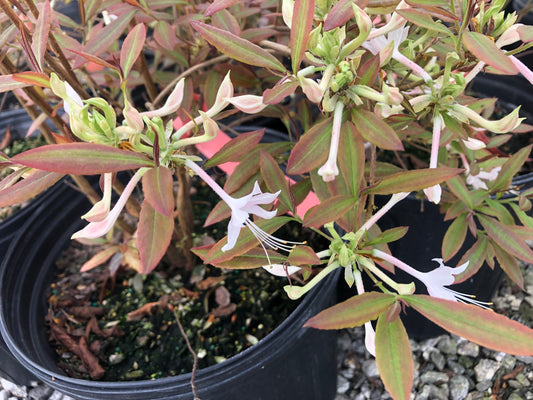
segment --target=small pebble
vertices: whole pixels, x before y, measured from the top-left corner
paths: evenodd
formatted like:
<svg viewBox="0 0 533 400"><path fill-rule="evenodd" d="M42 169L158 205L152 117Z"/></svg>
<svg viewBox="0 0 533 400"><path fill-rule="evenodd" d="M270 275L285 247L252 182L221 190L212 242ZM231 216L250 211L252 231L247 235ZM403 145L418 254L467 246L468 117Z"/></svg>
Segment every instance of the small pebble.
<svg viewBox="0 0 533 400"><path fill-rule="evenodd" d="M478 345L468 341L462 341L458 343L457 348L457 354L472 357L477 357L479 354L479 347Z"/></svg>
<svg viewBox="0 0 533 400"><path fill-rule="evenodd" d="M470 385L468 379L460 375L456 375L450 379L449 385L450 391L450 400L464 400L467 396L469 391Z"/></svg>
<svg viewBox="0 0 533 400"><path fill-rule="evenodd" d="M486 359L481 359L474 368L475 374L476 374L476 378L478 382L489 381L491 380L496 372L501 365L497 362L492 360Z"/></svg>

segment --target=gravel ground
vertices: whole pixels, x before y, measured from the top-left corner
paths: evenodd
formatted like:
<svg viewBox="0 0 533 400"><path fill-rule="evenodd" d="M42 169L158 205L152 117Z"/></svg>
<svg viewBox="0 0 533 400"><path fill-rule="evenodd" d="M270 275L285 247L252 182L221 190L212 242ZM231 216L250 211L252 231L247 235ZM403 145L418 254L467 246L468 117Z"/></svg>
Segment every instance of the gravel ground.
<svg viewBox="0 0 533 400"><path fill-rule="evenodd" d="M512 356L486 349L453 335L445 335L422 341L410 340L415 362L415 378L411 400L533 400L533 357ZM339 331L338 372L337 394L334 400L381 400L390 399L380 380L374 358L367 353L364 346L364 330L358 328ZM531 324L533 316L533 266L529 265L524 268L526 290L532 295L526 295L507 281L503 282L494 299L494 309L506 314L511 318ZM0 400L71 400L71 397L63 395L46 385L36 382L28 387L17 385L4 379L0 379Z"/></svg>

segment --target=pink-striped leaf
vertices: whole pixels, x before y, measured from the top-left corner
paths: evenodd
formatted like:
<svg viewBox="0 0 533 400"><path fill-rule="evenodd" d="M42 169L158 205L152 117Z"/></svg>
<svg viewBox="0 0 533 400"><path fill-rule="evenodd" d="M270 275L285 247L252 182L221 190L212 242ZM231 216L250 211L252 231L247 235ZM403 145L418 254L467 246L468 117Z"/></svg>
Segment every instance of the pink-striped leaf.
<svg viewBox="0 0 533 400"><path fill-rule="evenodd" d="M141 52L146 39L146 29L144 23L139 23L128 33L122 45L120 55L120 63L125 80L127 78L134 64Z"/></svg>
<svg viewBox="0 0 533 400"><path fill-rule="evenodd" d="M12 75L13 80L29 85L44 87L50 88L50 80L47 74L37 72L29 71L24 71L26 72L16 73Z"/></svg>
<svg viewBox="0 0 533 400"><path fill-rule="evenodd" d="M321 166L327 160L329 147L332 133L332 124L333 118L328 118L315 125L303 135L294 147L289 158L287 168L287 173L292 175L303 174Z"/></svg>
<svg viewBox="0 0 533 400"><path fill-rule="evenodd" d="M294 199L289 188L289 183L285 175L272 156L262 150L260 153L260 166L264 182L265 182L269 191L274 193L280 190L281 191L278 197L278 201L285 205L289 210L294 211L295 208Z"/></svg>
<svg viewBox="0 0 533 400"><path fill-rule="evenodd" d="M344 25L354 16L354 12L352 6L353 0L340 0L334 5L328 14L324 22L323 27L324 31L328 31Z"/></svg>
<svg viewBox="0 0 533 400"><path fill-rule="evenodd" d="M494 250L494 252L500 266L507 276L514 282L515 282L520 289L525 290L524 283L524 277L518 259L503 249L495 243L491 242L492 247Z"/></svg>
<svg viewBox="0 0 533 400"><path fill-rule="evenodd" d="M379 317L377 322L375 342L376 352L376 361L381 378L387 390L394 400L407 400L410 398L414 375L414 363L407 333L403 324L399 317L394 318L392 321L388 321L387 314L383 313Z"/></svg>
<svg viewBox="0 0 533 400"><path fill-rule="evenodd" d="M409 296L400 296L404 301L433 322L452 333L463 337L482 346L510 354L529 356L533 355L533 330L515 321L509 319L491 310L484 309L474 305L445 300L424 295L413 295Z"/></svg>
<svg viewBox="0 0 533 400"><path fill-rule="evenodd" d="M446 261L453 257L460 249L462 246L466 237L468 225L466 221L466 214L462 214L456 218L448 228L444 236L442 244L442 258Z"/></svg>
<svg viewBox="0 0 533 400"><path fill-rule="evenodd" d="M146 274L150 273L158 264L164 255L170 243L173 232L174 224L174 219L166 216L160 213L147 201L143 201L140 214L138 227L137 242L141 263L141 273Z"/></svg>
<svg viewBox="0 0 533 400"><path fill-rule="evenodd" d="M304 56L312 27L315 9L315 0L295 0L293 11L292 23L291 24L292 28L290 32L290 41L292 65L292 69L294 74L298 72L300 64Z"/></svg>
<svg viewBox="0 0 533 400"><path fill-rule="evenodd" d="M294 265L315 265L320 263L320 260L313 249L306 245L299 245L294 247L289 256L287 260L289 264Z"/></svg>
<svg viewBox="0 0 533 400"><path fill-rule="evenodd" d="M528 263L533 263L533 252L530 247L507 226L501 223L495 219L478 214L477 217L479 221L489 237L491 239L507 252L520 259Z"/></svg>
<svg viewBox="0 0 533 400"><path fill-rule="evenodd" d="M14 78L14 75L8 74L10 75L4 75L0 76L0 93L1 93L14 90L32 85L24 82L21 82Z"/></svg>
<svg viewBox="0 0 533 400"><path fill-rule="evenodd" d="M390 175L384 178L376 185L367 189L367 193L382 194L391 194L395 193L416 191L438 184L451 178L463 172L463 169L443 167L438 168L404 171Z"/></svg>
<svg viewBox="0 0 533 400"><path fill-rule="evenodd" d="M338 329L351 328L364 325L368 321L376 319L381 314L387 310L396 300L395 296L390 294L375 292L368 292L350 298L323 311L308 320L303 327L310 327L320 329Z"/></svg>
<svg viewBox="0 0 533 400"><path fill-rule="evenodd" d="M258 130L247 132L241 134L224 145L204 164L204 168L210 168L227 162L238 161L240 157L250 152L258 144L264 135L265 129Z"/></svg>
<svg viewBox="0 0 533 400"><path fill-rule="evenodd" d="M336 196L330 198L311 208L305 215L303 223L304 226L318 228L322 227L323 225L332 221L336 221L356 204L357 199L351 196Z"/></svg>
<svg viewBox="0 0 533 400"><path fill-rule="evenodd" d="M106 262L115 254L120 251L120 246L116 245L112 245L97 253L82 265L80 272L85 272L90 270Z"/></svg>
<svg viewBox="0 0 533 400"><path fill-rule="evenodd" d="M39 68L38 72L44 72L44 58L46 51L51 21L51 9L49 0L45 0L41 8L38 16L33 34L31 47L35 56Z"/></svg>
<svg viewBox="0 0 533 400"><path fill-rule="evenodd" d="M227 10L221 10L212 16L211 20L212 26L229 32L237 36L241 37L241 28L238 21L235 16L234 16Z"/></svg>
<svg viewBox="0 0 533 400"><path fill-rule="evenodd" d="M352 121L360 135L366 140L374 144L382 149L391 150L403 150L403 146L401 141L394 130L385 122L374 113L360 108L354 107L352 110Z"/></svg>
<svg viewBox="0 0 533 400"><path fill-rule="evenodd" d="M513 75L517 74L518 70L509 57L500 49L497 46L492 39L478 32L465 32L463 36L463 43L467 49L482 61L496 69L506 74Z"/></svg>
<svg viewBox="0 0 533 400"><path fill-rule="evenodd" d="M208 42L220 51L230 57L247 64L266 68L285 73L286 70L282 63L272 55L262 48L227 31L213 27L198 21L190 21L191 26Z"/></svg>
<svg viewBox="0 0 533 400"><path fill-rule="evenodd" d="M139 153L123 150L100 144L86 143L68 143L66 144L46 145L18 154L11 159L12 162L37 169L64 174L87 175L92 175L144 167L152 167L154 164L152 160Z"/></svg>
<svg viewBox="0 0 533 400"><path fill-rule="evenodd" d="M239 0L214 0L207 8L204 15L207 17L212 15L217 12L221 10L223 10L239 2L237 1Z"/></svg>
<svg viewBox="0 0 533 400"><path fill-rule="evenodd" d="M263 93L263 102L266 104L277 104L281 102L288 96L292 95L295 91L299 84L296 79L284 79L283 82L278 82L273 88L265 90Z"/></svg>
<svg viewBox="0 0 533 400"><path fill-rule="evenodd" d="M172 172L167 168L163 166L158 166L160 167L150 169L143 175L142 182L143 192L145 196L145 201L147 201L160 213L167 217L172 218L174 209L173 178Z"/></svg>
<svg viewBox="0 0 533 400"><path fill-rule="evenodd" d="M234 257L230 260L221 262L211 262L211 265L219 268L232 269L252 269L261 267L269 264L269 260L273 264L283 264L287 259L286 257L272 250L267 250L269 258L266 257L265 252L262 248L252 248L242 255ZM204 260L205 260L213 245L209 245L208 246L198 247L191 250L197 255Z"/></svg>
<svg viewBox="0 0 533 400"><path fill-rule="evenodd" d="M50 187L63 177L64 174L54 172L50 172L38 170L34 170L24 179L12 185L11 185L0 191L0 207L5 207L11 205L17 204L23 201L30 199Z"/></svg>

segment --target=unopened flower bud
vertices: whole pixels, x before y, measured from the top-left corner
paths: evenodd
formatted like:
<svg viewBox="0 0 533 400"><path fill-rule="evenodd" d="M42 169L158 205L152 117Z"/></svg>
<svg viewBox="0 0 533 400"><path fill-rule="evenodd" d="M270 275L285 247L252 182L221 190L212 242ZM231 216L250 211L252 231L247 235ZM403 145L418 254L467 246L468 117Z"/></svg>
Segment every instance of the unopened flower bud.
<svg viewBox="0 0 533 400"><path fill-rule="evenodd" d="M241 111L246 113L251 114L257 113L263 110L267 105L263 103L263 96L247 95L243 95L234 97L228 99L229 102Z"/></svg>

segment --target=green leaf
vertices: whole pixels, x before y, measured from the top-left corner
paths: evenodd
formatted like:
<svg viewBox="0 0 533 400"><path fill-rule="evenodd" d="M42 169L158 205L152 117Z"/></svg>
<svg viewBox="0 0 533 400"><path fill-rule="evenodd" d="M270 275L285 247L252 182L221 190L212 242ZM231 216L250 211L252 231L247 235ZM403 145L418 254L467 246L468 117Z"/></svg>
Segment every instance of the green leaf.
<svg viewBox="0 0 533 400"><path fill-rule="evenodd" d="M455 302L431 297L424 295L413 295L409 296L400 296L404 301L433 322L452 333L460 336L480 345L494 350L516 355L533 355L533 330L494 312L474 305Z"/></svg>
<svg viewBox="0 0 533 400"><path fill-rule="evenodd" d="M12 75L13 81L21 82L30 85L50 88L50 80L48 75L41 73L30 71L25 71L27 72L16 73Z"/></svg>
<svg viewBox="0 0 533 400"><path fill-rule="evenodd" d="M367 189L367 193L382 194L391 194L395 193L417 191L438 184L451 178L463 172L463 169L443 167L437 168L425 169L405 171L390 175L384 178L374 186Z"/></svg>
<svg viewBox="0 0 533 400"><path fill-rule="evenodd" d="M283 73L287 71L281 62L265 50L258 46L231 33L208 25L197 21L190 21L191 26L208 42L226 55L237 60L247 64L271 69Z"/></svg>
<svg viewBox="0 0 533 400"><path fill-rule="evenodd" d="M128 33L122 45L120 55L120 64L125 79L127 78L144 45L146 38L146 29L144 23L139 23Z"/></svg>
<svg viewBox="0 0 533 400"><path fill-rule="evenodd" d="M429 30L443 33L451 37L455 36L448 28L442 24L433 20L433 18L427 13L411 8L406 9L396 10L397 13L406 19L411 22L416 26L420 26Z"/></svg>
<svg viewBox="0 0 533 400"><path fill-rule="evenodd" d="M339 168L343 178L347 185L351 194L355 197L357 197L361 187L364 173L365 155L364 143L357 131L355 127L351 122L347 121L341 128L338 157Z"/></svg>
<svg viewBox="0 0 533 400"><path fill-rule="evenodd" d="M460 177L456 176L447 181L448 186L454 195L458 198L470 208L468 209L473 209L473 202L470 193L463 180Z"/></svg>
<svg viewBox="0 0 533 400"><path fill-rule="evenodd" d="M234 257L230 260L221 262L211 262L215 267L227 269L254 269L270 264L265 254L264 248L252 248L242 255ZM198 247L190 250L204 261L214 245L206 245L208 246ZM271 250L267 250L271 264L283 264L287 259L286 257Z"/></svg>
<svg viewBox="0 0 533 400"><path fill-rule="evenodd" d="M64 174L54 172L50 172L38 170L33 170L26 178L0 191L0 207L4 207L17 204L32 198L33 197L42 192L54 184L62 178Z"/></svg>
<svg viewBox="0 0 533 400"><path fill-rule="evenodd" d="M442 244L442 257L444 261L447 261L455 255L461 248L465 240L468 226L466 219L467 214L462 214L455 219L448 228L444 236Z"/></svg>
<svg viewBox="0 0 533 400"><path fill-rule="evenodd" d="M51 23L51 9L49 0L46 0L42 5L39 15L37 19L33 34L31 47L32 49L39 67L39 72L44 72L44 59L47 48L48 39Z"/></svg>
<svg viewBox="0 0 533 400"><path fill-rule="evenodd" d="M167 168L163 166L160 166L149 170L142 176L142 184L145 201L148 201L157 211L165 216L170 218L173 216L174 206L173 179L172 172Z"/></svg>
<svg viewBox="0 0 533 400"><path fill-rule="evenodd" d="M357 199L351 196L336 196L330 198L311 208L305 215L303 225L307 227L311 227L320 228L325 224L336 220L353 207L357 200Z"/></svg>
<svg viewBox="0 0 533 400"><path fill-rule="evenodd" d="M260 166L264 182L265 182L269 190L274 193L278 191L281 191L277 199L291 211L295 210L294 200L289 187L289 183L285 175L276 162L268 153L261 151L260 154Z"/></svg>
<svg viewBox="0 0 533 400"><path fill-rule="evenodd" d="M386 313L382 313L377 320L375 343L376 351L376 361L380 375L385 387L394 400L407 400L410 398L414 375L414 363L407 333L399 317L394 318L392 321L388 321Z"/></svg>
<svg viewBox="0 0 533 400"><path fill-rule="evenodd" d="M472 247L466 252L458 263L458 265L462 265L468 261L469 263L466 269L461 273L457 275L456 274L455 283L459 283L464 281L468 279L478 272L478 271L482 266L484 264L487 253L488 240L486 236L481 236L483 237L478 238Z"/></svg>
<svg viewBox="0 0 533 400"><path fill-rule="evenodd" d="M528 158L531 152L533 145L529 145L521 149L514 154L506 161L498 175L498 176L492 183L489 187L490 191L493 192L507 190L511 186L512 180L516 175Z"/></svg>
<svg viewBox="0 0 533 400"><path fill-rule="evenodd" d="M304 327L310 327L320 329L336 329L351 328L364 325L368 321L376 319L379 315L386 311L397 299L394 295L376 292L368 292L352 297L345 301L335 305L321 312L310 319L304 325Z"/></svg>
<svg viewBox="0 0 533 400"><path fill-rule="evenodd" d="M205 168L210 168L227 162L236 161L242 156L246 154L258 144L264 135L265 129L262 129L240 134L236 137L228 142L209 159L204 165Z"/></svg>
<svg viewBox="0 0 533 400"><path fill-rule="evenodd" d="M529 246L521 239L507 226L492 218L481 215L476 215L479 221L485 230L488 236L496 243L506 251L516 257L528 263L533 263L533 252Z"/></svg>
<svg viewBox="0 0 533 400"><path fill-rule="evenodd" d="M313 249L311 247L304 245L298 245L293 249L289 255L287 262L292 265L315 265L320 263L320 260Z"/></svg>
<svg viewBox="0 0 533 400"><path fill-rule="evenodd" d="M251 249L259 245L259 242L250 229L246 228L242 228L236 245L231 249L224 252L220 249L227 243L227 237L225 237L213 246L205 260L206 263L218 264L222 262L228 261L237 256L240 256L247 252ZM265 232L271 234L293 218L288 217L275 217L268 220L263 220L255 222L257 226Z"/></svg>
<svg viewBox="0 0 533 400"><path fill-rule="evenodd" d="M507 252L507 251L496 244L497 243L492 242L492 244L495 254L497 260L500 266L507 276L514 282L523 290L525 290L524 285L524 278L518 260Z"/></svg>
<svg viewBox="0 0 533 400"><path fill-rule="evenodd" d="M294 74L297 73L305 52L307 48L307 44L312 27L315 9L315 0L295 0L294 4L290 35L290 41L292 68Z"/></svg>
<svg viewBox="0 0 533 400"><path fill-rule="evenodd" d="M515 221L511 213L507 207L497 200L489 198L488 197L485 201L488 206L494 211L499 221L506 225L514 225Z"/></svg>
<svg viewBox="0 0 533 400"><path fill-rule="evenodd" d="M64 144L45 145L19 154L10 159L12 162L34 168L52 172L56 172L64 174L87 175L92 175L153 166L153 161L139 153L123 150L100 144L86 143L68 143Z"/></svg>
<svg viewBox="0 0 533 400"><path fill-rule="evenodd" d="M137 243L142 269L141 273L146 274L150 273L158 264L161 259L164 255L170 243L173 232L174 224L174 219L166 216L160 213L147 201L142 202L137 234Z"/></svg>
<svg viewBox="0 0 533 400"><path fill-rule="evenodd" d="M333 117L324 120L315 125L303 135L294 147L289 157L287 168L287 173L291 175L296 175L308 172L320 166L326 162L328 156L330 143L332 132L332 125Z"/></svg>
<svg viewBox="0 0 533 400"><path fill-rule="evenodd" d="M366 140L385 150L402 150L404 149L401 141L394 130L385 122L374 113L360 108L355 107L351 109L352 117L352 121L358 133Z"/></svg>
<svg viewBox="0 0 533 400"><path fill-rule="evenodd" d="M499 49L491 38L477 32L465 32L463 36L463 43L468 50L472 53L480 60L502 72L509 75L514 75L519 72L509 57L500 49Z"/></svg>
<svg viewBox="0 0 533 400"><path fill-rule="evenodd" d="M386 243L392 242L401 239L407 232L410 227L404 226L398 226L400 227L395 227L387 230L381 233L376 237L369 241L364 243L364 246L367 247L376 245Z"/></svg>
<svg viewBox="0 0 533 400"><path fill-rule="evenodd" d="M283 101L287 97L292 95L295 91L299 84L298 80L289 78L283 78L283 82L278 82L274 87L270 89L266 89L263 93L263 102L266 104L277 104Z"/></svg>

